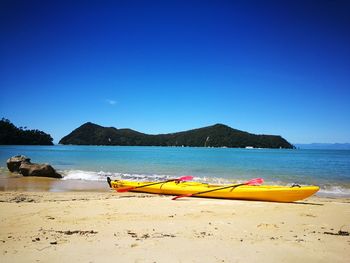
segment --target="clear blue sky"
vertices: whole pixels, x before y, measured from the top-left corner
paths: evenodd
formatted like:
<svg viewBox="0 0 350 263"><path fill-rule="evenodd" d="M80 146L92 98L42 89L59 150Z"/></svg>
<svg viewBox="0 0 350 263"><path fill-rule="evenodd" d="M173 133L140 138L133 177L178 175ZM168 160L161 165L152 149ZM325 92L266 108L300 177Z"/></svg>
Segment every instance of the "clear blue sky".
<svg viewBox="0 0 350 263"><path fill-rule="evenodd" d="M281 135L292 143L332 142L350 142L350 1L218 1L131 1L33 1L1 0L0 5L0 116L10 119L15 125L40 129L51 134L56 142L83 123L89 121L105 126L126 127L152 134L173 132L220 123L253 133Z"/></svg>

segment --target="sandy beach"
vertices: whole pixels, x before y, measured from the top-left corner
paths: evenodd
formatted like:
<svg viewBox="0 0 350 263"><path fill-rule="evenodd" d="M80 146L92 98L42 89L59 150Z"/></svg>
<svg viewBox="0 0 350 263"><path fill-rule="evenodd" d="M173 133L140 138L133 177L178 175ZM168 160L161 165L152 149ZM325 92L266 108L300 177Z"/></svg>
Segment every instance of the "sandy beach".
<svg viewBox="0 0 350 263"><path fill-rule="evenodd" d="M350 200L313 197L298 203L278 203L191 198L174 201L168 196L128 193L78 191L58 192L0 191L0 244L1 262L181 262L348 262L350 255Z"/></svg>

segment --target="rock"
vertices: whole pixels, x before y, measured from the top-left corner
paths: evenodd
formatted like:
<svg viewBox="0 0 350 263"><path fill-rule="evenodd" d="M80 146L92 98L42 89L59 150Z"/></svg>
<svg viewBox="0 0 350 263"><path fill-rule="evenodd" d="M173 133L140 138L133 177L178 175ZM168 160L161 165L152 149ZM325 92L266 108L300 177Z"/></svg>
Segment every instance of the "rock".
<svg viewBox="0 0 350 263"><path fill-rule="evenodd" d="M62 176L56 172L54 168L51 165L47 164L35 164L23 162L20 166L19 168L20 172L23 176L32 176L47 177L58 178L62 178Z"/></svg>
<svg viewBox="0 0 350 263"><path fill-rule="evenodd" d="M30 158L27 157L22 155L18 155L10 158L7 161L7 166L11 173L12 172L16 172L21 174L24 176L38 176L43 177L62 178L62 176L56 172L54 168L51 165L47 164L38 164L32 163L30 162Z"/></svg>
<svg viewBox="0 0 350 263"><path fill-rule="evenodd" d="M16 156L12 157L7 160L7 166L10 172L15 172L19 173L20 171L19 169L22 163L30 163L30 158L26 158L28 157L21 155Z"/></svg>

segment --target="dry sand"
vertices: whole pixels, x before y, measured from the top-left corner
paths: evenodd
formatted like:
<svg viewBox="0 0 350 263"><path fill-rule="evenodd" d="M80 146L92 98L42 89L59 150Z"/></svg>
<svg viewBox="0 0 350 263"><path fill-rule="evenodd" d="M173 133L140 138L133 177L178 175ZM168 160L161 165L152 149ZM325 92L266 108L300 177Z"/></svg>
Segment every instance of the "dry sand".
<svg viewBox="0 0 350 263"><path fill-rule="evenodd" d="M277 203L190 198L174 201L168 196L126 193L120 194L113 192L39 192L1 191L0 196L0 248L1 262L350 262L350 199L329 199L314 197L298 203Z"/></svg>

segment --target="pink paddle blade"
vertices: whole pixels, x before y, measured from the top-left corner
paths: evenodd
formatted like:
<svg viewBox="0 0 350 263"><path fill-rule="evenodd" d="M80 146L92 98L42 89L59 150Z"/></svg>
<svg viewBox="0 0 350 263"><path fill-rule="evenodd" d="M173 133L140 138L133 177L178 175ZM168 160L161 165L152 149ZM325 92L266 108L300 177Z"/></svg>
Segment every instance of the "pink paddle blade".
<svg viewBox="0 0 350 263"><path fill-rule="evenodd" d="M177 179L174 180L176 181L189 181L193 179L193 176L185 176L181 177Z"/></svg>
<svg viewBox="0 0 350 263"><path fill-rule="evenodd" d="M117 192L127 192L135 188L133 187L127 187L123 188L119 188L118 187Z"/></svg>
<svg viewBox="0 0 350 263"><path fill-rule="evenodd" d="M179 198L185 197L189 197L193 195L194 194L183 194L185 195L181 195L173 197L171 200L175 200Z"/></svg>
<svg viewBox="0 0 350 263"><path fill-rule="evenodd" d="M247 185L260 185L264 182L263 178L256 178L251 180L250 180L245 183Z"/></svg>

